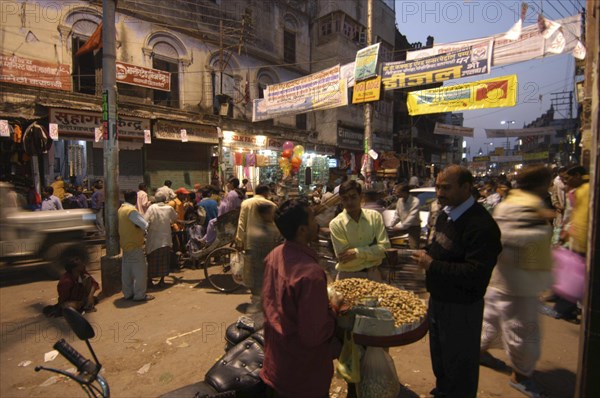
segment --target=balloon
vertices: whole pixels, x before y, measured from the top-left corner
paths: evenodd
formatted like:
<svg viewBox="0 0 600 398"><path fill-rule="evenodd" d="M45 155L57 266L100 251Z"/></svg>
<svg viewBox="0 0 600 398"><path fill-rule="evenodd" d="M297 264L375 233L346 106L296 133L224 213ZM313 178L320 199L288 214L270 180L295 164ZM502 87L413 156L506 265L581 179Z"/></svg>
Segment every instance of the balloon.
<svg viewBox="0 0 600 398"><path fill-rule="evenodd" d="M293 152L296 156L300 157L304 154L305 150L303 146L301 145L297 145L293 148Z"/></svg>
<svg viewBox="0 0 600 398"><path fill-rule="evenodd" d="M291 160L291 164L293 168L299 168L302 162L302 159L298 156L293 156Z"/></svg>
<svg viewBox="0 0 600 398"><path fill-rule="evenodd" d="M294 146L294 143L290 141L285 141L283 144L283 150L287 150L289 149L290 151L293 150Z"/></svg>
<svg viewBox="0 0 600 398"><path fill-rule="evenodd" d="M282 152L282 156L285 158L291 158L293 154L292 149L286 149Z"/></svg>
<svg viewBox="0 0 600 398"><path fill-rule="evenodd" d="M291 166L290 163L289 159L284 157L281 157L279 160L279 164L282 169L287 167L288 169Z"/></svg>
<svg viewBox="0 0 600 398"><path fill-rule="evenodd" d="M289 159L285 158L286 157L281 157L279 160L279 164L282 170L284 178L290 176L291 166Z"/></svg>
<svg viewBox="0 0 600 398"><path fill-rule="evenodd" d="M297 174L299 171L299 167L296 167L292 166L292 170L291 168L292 174Z"/></svg>

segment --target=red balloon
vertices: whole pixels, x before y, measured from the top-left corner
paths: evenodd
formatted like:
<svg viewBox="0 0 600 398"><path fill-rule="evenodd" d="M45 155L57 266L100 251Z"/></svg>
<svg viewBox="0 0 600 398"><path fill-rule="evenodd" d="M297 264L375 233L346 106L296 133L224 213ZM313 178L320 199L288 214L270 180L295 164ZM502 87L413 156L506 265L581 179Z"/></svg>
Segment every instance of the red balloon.
<svg viewBox="0 0 600 398"><path fill-rule="evenodd" d="M291 149L285 149L282 153L282 157L287 158L291 158L293 154L293 150Z"/></svg>
<svg viewBox="0 0 600 398"><path fill-rule="evenodd" d="M299 168L302 162L302 159L300 157L296 156L294 156L291 160L292 167L297 168Z"/></svg>

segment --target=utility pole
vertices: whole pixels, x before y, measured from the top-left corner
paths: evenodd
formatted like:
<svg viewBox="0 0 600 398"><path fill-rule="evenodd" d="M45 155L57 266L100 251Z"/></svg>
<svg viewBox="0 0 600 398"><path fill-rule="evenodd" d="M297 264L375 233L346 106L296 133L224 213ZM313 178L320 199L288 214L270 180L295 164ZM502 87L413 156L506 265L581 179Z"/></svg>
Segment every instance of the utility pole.
<svg viewBox="0 0 600 398"><path fill-rule="evenodd" d="M587 261L586 292L583 300L582 321L580 328L579 351L579 365L577 371L575 398L594 397L600 396L600 380L597 375L600 367L600 358L597 354L600 346L600 326L597 320L600 319L600 270L597 265L600 260L600 230L598 226L598 221L600 217L600 201L598 197L598 189L600 185L600 161L598 160L600 144L600 101L599 97L600 85L598 64L600 56L598 45L598 40L600 36L600 27L597 22L600 15L600 3L596 0L587 0L586 21L586 49L584 94L582 122L582 149L581 164L590 171L590 196L589 200L590 208L587 242L588 249L586 261Z"/></svg>
<svg viewBox="0 0 600 398"><path fill-rule="evenodd" d="M119 202L118 194L119 190L118 184L119 168L117 125L116 52L116 31L115 24L116 0L103 0L103 18L102 41L103 45L102 70L103 125L104 131L104 179L105 201L104 205L106 234L106 256L101 259L102 283L105 295L116 293L120 288L120 278L117 279L120 268L118 227L117 213Z"/></svg>
<svg viewBox="0 0 600 398"><path fill-rule="evenodd" d="M369 154L372 147L372 124L373 106L371 102L364 103L364 135L365 139L364 146L364 151L366 158L366 170L365 181L368 187L370 186L372 177L371 175L372 171L372 161ZM372 27L373 11L373 0L368 0L367 15L367 46L373 45L373 31Z"/></svg>

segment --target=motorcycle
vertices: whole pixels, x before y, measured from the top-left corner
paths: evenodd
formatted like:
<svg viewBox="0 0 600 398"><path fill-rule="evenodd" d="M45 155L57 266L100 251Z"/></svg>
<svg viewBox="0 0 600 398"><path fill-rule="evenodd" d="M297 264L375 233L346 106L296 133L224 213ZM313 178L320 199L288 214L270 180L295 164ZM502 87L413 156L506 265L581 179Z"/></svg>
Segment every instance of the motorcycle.
<svg viewBox="0 0 600 398"><path fill-rule="evenodd" d="M256 322L251 319L242 317L237 322L230 325L227 330L226 335L227 344L225 348L225 353L206 374L204 380L164 394L161 398L223 398L227 397L244 398L257 398L265 396L265 386L259 376L264 358L264 337L262 329L262 322ZM64 308L63 315L69 325L79 339L85 341L92 356L93 361L84 357L73 347L62 338L52 346L64 357L76 367L78 373L71 373L63 370L41 366L34 367L36 372L44 370L65 376L79 384L89 397L97 397L110 398L110 391L108 383L99 373L102 367L89 341L95 337L95 332L89 322L78 312L71 308Z"/></svg>
<svg viewBox="0 0 600 398"><path fill-rule="evenodd" d="M225 337L226 341L225 353L207 372L203 381L188 385L162 395L158 398L262 398L266 396L266 386L259 376L264 358L264 336L262 328L262 322L245 317L241 317L237 322L230 325L227 329Z"/></svg>
<svg viewBox="0 0 600 398"><path fill-rule="evenodd" d="M62 311L63 315L69 325L79 339L85 341L93 358L93 362L82 355L66 341L62 339L55 343L53 347L57 351L77 368L77 373L75 374L58 369L41 366L36 366L34 371L38 372L42 370L48 371L65 376L78 383L85 392L90 397L100 396L104 398L110 398L110 391L108 383L99 373L102 367L89 341L91 339L95 337L95 333L91 325L79 312L74 309L66 307Z"/></svg>

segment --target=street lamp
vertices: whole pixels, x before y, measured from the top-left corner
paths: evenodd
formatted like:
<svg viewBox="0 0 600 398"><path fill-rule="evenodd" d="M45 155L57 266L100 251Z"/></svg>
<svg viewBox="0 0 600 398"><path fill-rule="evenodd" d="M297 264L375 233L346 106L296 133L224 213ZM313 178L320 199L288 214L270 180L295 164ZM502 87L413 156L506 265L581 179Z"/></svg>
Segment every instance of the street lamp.
<svg viewBox="0 0 600 398"><path fill-rule="evenodd" d="M503 125L507 124L507 130L509 130L511 124L515 124L517 122L514 120L502 120L500 123ZM510 148L510 144L508 134L506 137L506 143L507 155Z"/></svg>
<svg viewBox="0 0 600 398"><path fill-rule="evenodd" d="M484 142L484 145L489 145L488 149L487 150L487 155L491 154L490 153L491 147L495 145L494 144L493 142Z"/></svg>

